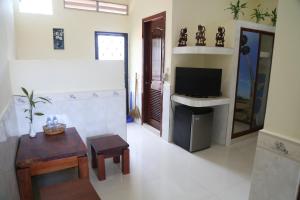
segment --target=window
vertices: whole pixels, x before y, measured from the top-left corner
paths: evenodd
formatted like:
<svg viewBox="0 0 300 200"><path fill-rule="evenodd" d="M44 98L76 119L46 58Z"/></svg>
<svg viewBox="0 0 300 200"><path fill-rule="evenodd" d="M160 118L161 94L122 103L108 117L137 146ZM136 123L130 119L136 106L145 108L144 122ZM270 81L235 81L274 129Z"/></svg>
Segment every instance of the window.
<svg viewBox="0 0 300 200"><path fill-rule="evenodd" d="M105 2L94 0L64 0L65 4L65 8L77 9L82 10L92 11L109 13L116 14L127 15L128 13L128 5L124 5L120 4Z"/></svg>
<svg viewBox="0 0 300 200"><path fill-rule="evenodd" d="M65 8L77 9L84 10L93 11L97 11L97 1L89 0L65 0Z"/></svg>
<svg viewBox="0 0 300 200"><path fill-rule="evenodd" d="M98 2L98 10L99 12L103 12L119 14L127 15L128 13L128 7L129 6L125 5L110 3L102 2Z"/></svg>
<svg viewBox="0 0 300 200"><path fill-rule="evenodd" d="M96 48L97 55L95 56L100 60L124 60L124 50L125 40L124 36L112 35L104 35L100 34L95 37L97 37L96 40L97 41Z"/></svg>
<svg viewBox="0 0 300 200"><path fill-rule="evenodd" d="M53 14L52 1L53 0L19 0L19 11L25 13L38 14L51 15Z"/></svg>

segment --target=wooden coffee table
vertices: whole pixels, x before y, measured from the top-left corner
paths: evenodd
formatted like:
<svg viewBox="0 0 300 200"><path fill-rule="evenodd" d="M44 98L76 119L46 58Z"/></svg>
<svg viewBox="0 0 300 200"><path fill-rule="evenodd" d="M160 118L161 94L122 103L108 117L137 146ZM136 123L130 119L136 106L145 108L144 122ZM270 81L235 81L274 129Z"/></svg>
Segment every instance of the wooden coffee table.
<svg viewBox="0 0 300 200"><path fill-rule="evenodd" d="M21 200L33 200L31 177L34 176L57 171L69 168L78 167L79 169L79 178L89 178L87 153L87 149L75 128L67 128L64 134L61 134L53 136L47 136L43 133L38 133L36 138L30 138L29 135L25 135L21 136L16 157L16 172L18 181L20 196Z"/></svg>
<svg viewBox="0 0 300 200"><path fill-rule="evenodd" d="M79 180L75 180L46 187L42 188L40 191L40 199L43 200L100 200L100 198L91 184L88 179L81 179Z"/></svg>
<svg viewBox="0 0 300 200"><path fill-rule="evenodd" d="M98 138L94 139L91 140L92 163L92 165L93 169L94 168L98 167L98 179L101 180L105 180L106 175L105 174L105 158L113 158L113 159L115 163L119 163L120 161L120 156L122 156L122 170L123 174L129 174L130 170L129 149L128 150L129 144L125 141L118 135L105 135Z"/></svg>

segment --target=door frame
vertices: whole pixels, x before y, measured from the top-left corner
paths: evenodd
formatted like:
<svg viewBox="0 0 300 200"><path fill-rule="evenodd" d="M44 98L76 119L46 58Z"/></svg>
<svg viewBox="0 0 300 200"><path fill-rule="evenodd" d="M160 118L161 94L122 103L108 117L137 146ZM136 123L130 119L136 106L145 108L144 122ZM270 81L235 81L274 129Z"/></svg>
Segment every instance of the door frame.
<svg viewBox="0 0 300 200"><path fill-rule="evenodd" d="M142 124L145 123L145 117L146 111L145 113L146 108L145 103L146 102L145 97L144 90L145 92L145 77L146 75L147 63L145 58L147 54L148 53L144 50L149 47L145 41L145 35L147 23L163 19L165 28L164 31L164 39L162 42L163 47L162 60L162 76L163 76L165 68L165 49L166 23L166 11L159 13L142 19L142 29L143 49L143 62L142 81L142 113L141 117L142 121L141 120ZM161 100L161 106L162 104L161 112L161 121L160 132L160 136L162 136L162 123L163 107L163 103L162 105L163 99L163 93L162 91ZM163 91L163 87L162 85L162 89Z"/></svg>
<svg viewBox="0 0 300 200"><path fill-rule="evenodd" d="M239 44L239 51L237 71L236 83L234 104L233 117L232 125L231 136L232 139L240 137L248 134L253 133L262 129L263 129L264 125L253 128L252 127L252 123L254 112L254 105L252 108L251 112L251 116L250 129L236 133L234 133L235 112L236 105L236 101L239 78L240 64L240 48L241 46ZM240 32L240 37L243 31L247 31L252 32L259 33L259 44L258 55L259 53L260 55L261 41L261 34L272 35L273 37L273 52L274 50L274 45L275 33L266 31L248 28L241 27ZM255 73L257 79L257 76L259 68L259 60L258 58L256 65L257 64L256 72ZM270 81L270 78L272 70L272 63L273 59L271 57L271 69L268 80ZM257 81L255 78L255 81L254 92L257 88ZM267 95L266 100L268 100L268 96L269 88L268 86L266 93L267 91ZM253 97L254 101L256 98L256 92L255 92ZM273 58L273 53L272 56ZM259 59L259 55L258 56Z"/></svg>
<svg viewBox="0 0 300 200"><path fill-rule="evenodd" d="M98 53L98 37L99 35L114 36L123 36L124 38L124 69L125 77L124 75L125 80L126 98L126 113L128 116L129 112L129 99L128 76L128 33L116 32L111 32L95 31L95 59L98 60L99 60Z"/></svg>

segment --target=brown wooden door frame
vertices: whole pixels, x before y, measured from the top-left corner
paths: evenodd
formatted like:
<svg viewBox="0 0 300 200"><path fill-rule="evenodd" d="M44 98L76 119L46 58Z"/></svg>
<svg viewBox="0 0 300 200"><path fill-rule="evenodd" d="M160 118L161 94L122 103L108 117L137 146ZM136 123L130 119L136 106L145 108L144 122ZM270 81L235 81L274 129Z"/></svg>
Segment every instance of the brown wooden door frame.
<svg viewBox="0 0 300 200"><path fill-rule="evenodd" d="M234 108L233 118L232 127L232 133L231 137L232 139L243 136L248 134L253 133L262 129L263 129L264 125L262 126L252 127L253 118L254 112L254 107L255 101L252 106L251 116L250 129L240 132L234 134L234 127L235 117L236 101L238 85L239 80L240 62L240 45L239 47L238 67L237 72L236 87L235 91ZM259 30L247 28L243 28L243 26L240 30L240 37L243 31L247 31L252 32L259 33L259 44L258 55L259 53L260 55L261 42L261 38L262 34L269 35L273 36L273 47L274 49L274 44L275 34L276 33ZM256 79L255 82L255 87L254 91L255 91L253 99L254 102L256 98L257 81ZM258 56L256 72L255 71L257 80L257 76L259 69L259 55ZM267 89L267 98L268 100L268 95L269 87ZM271 69L272 67L272 58L271 60ZM270 71L269 78L269 82L271 73ZM273 58L273 53L272 56Z"/></svg>
<svg viewBox="0 0 300 200"><path fill-rule="evenodd" d="M149 49L147 44L145 41L145 36L147 25L150 21L151 22L163 19L164 23L164 25L166 28L166 12L162 12L146 18L145 17L142 21L142 27L143 47L143 60L142 85L143 83L142 92L142 117L141 115L142 121L142 125L145 121L146 116L145 118L146 111L145 113L146 108L145 104L146 100L145 99L146 97L144 92L145 90L145 85L147 66L147 62L145 58L149 52L146 51L146 49ZM163 52L162 53L162 76L163 76L165 64L165 29L164 30L164 37L162 43ZM163 105L162 106L163 98L163 93L162 91L161 97L161 103L162 107L161 108L161 118L160 133L160 137L162 134L162 123ZM163 90L163 84L162 86L162 90Z"/></svg>

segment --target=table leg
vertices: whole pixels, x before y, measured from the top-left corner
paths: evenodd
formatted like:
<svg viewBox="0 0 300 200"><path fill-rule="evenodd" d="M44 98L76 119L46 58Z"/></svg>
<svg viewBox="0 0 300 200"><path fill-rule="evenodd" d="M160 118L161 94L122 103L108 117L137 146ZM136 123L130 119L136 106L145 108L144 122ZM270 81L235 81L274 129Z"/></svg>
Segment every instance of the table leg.
<svg viewBox="0 0 300 200"><path fill-rule="evenodd" d="M83 179L85 178L89 178L89 171L88 164L88 160L87 156L82 156L84 157L79 157L78 160L78 166L79 174L79 178Z"/></svg>
<svg viewBox="0 0 300 200"><path fill-rule="evenodd" d="M120 156L114 156L113 158L113 162L116 163L120 163Z"/></svg>
<svg viewBox="0 0 300 200"><path fill-rule="evenodd" d="M20 200L31 200L33 199L32 186L31 179L30 168L26 168L24 169L17 169L17 174L18 184L19 188Z"/></svg>
<svg viewBox="0 0 300 200"><path fill-rule="evenodd" d="M123 174L129 174L130 172L130 164L129 153L129 149L125 149L124 151L123 149L122 158L122 170Z"/></svg>
<svg viewBox="0 0 300 200"><path fill-rule="evenodd" d="M105 159L104 155L100 154L97 156L98 172L98 179L101 180L105 180L106 176L105 175Z"/></svg>
<svg viewBox="0 0 300 200"><path fill-rule="evenodd" d="M92 147L94 146L91 146L91 150L92 158L91 160L92 168L97 168L97 155L94 148Z"/></svg>

